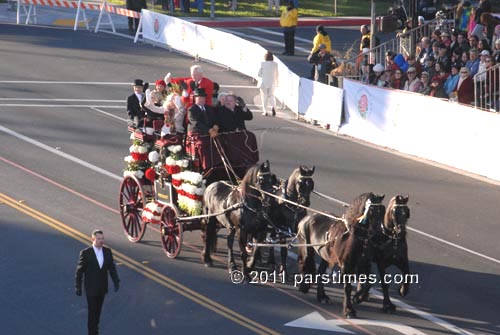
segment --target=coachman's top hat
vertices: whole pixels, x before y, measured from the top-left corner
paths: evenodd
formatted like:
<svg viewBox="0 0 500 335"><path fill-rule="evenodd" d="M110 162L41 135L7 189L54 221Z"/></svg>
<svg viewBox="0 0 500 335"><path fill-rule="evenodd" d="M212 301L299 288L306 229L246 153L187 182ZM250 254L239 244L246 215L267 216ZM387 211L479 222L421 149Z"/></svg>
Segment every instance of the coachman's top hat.
<svg viewBox="0 0 500 335"><path fill-rule="evenodd" d="M193 94L194 94L195 97L206 97L207 95L204 89L202 88L198 88L196 89L195 89Z"/></svg>
<svg viewBox="0 0 500 335"><path fill-rule="evenodd" d="M144 84L143 80L139 79L135 79L133 85L134 86L144 86Z"/></svg>

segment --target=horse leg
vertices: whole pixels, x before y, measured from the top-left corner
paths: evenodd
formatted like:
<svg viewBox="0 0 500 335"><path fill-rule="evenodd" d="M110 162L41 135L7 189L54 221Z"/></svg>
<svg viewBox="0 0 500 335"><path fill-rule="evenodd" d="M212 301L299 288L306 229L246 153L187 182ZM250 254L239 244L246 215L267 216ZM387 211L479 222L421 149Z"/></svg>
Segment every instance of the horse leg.
<svg viewBox="0 0 500 335"><path fill-rule="evenodd" d="M267 260L267 264L271 269L271 271L274 271L276 267L275 256L274 251L274 247L269 247L269 254ZM274 240L276 234L274 233L276 232L272 232L270 235L271 240Z"/></svg>
<svg viewBox="0 0 500 335"><path fill-rule="evenodd" d="M406 276L410 274L408 257L401 264L397 266L402 272L404 276L404 280L401 284L400 286L399 293L401 297L405 297L408 294L409 290L408 276Z"/></svg>
<svg viewBox="0 0 500 335"><path fill-rule="evenodd" d="M211 247L214 243L214 239L217 239L216 230L216 218L210 217L202 232L202 237L204 240L204 248L202 254L204 265L207 267L213 267L213 262L210 255Z"/></svg>
<svg viewBox="0 0 500 335"><path fill-rule="evenodd" d="M324 260L322 259L320 264L318 268L318 275L316 278L320 277L317 281L317 301L323 304L331 304L331 302L330 298L326 295L323 282L321 279L321 275L325 273L328 267L328 263Z"/></svg>
<svg viewBox="0 0 500 335"><path fill-rule="evenodd" d="M382 312L387 313L394 313L396 309L396 306L391 302L389 294L389 285L385 280L385 264L382 264L382 262L378 262L377 265L380 278L383 295L383 301Z"/></svg>
<svg viewBox="0 0 500 335"><path fill-rule="evenodd" d="M312 247L308 247L300 246L298 249L298 271L302 278L299 286L299 290L304 293L307 293L311 287L311 281L306 279L310 275L314 276L316 273L316 267L314 259L315 253L314 249Z"/></svg>
<svg viewBox="0 0 500 335"><path fill-rule="evenodd" d="M351 283L347 280L344 284L344 292L343 309L344 317L348 319L355 318L356 316L356 312L352 305L351 297L352 287ZM346 272L341 272L344 273Z"/></svg>
<svg viewBox="0 0 500 335"><path fill-rule="evenodd" d="M281 247L280 249L281 263L280 270L279 268L280 273L282 276L286 276L288 271L287 270L287 265L288 249L285 247Z"/></svg>
<svg viewBox="0 0 500 335"><path fill-rule="evenodd" d="M227 239L228 255L228 269L229 273L232 273L232 271L238 270L234 259L233 247L236 230L233 228L234 229L230 229Z"/></svg>
<svg viewBox="0 0 500 335"><path fill-rule="evenodd" d="M353 298L353 302L356 304L360 304L365 301L369 301L369 293L371 286L370 281L369 283L368 279L371 273L371 266L370 262L363 262L365 263L359 265L359 267L358 276L362 274L362 275L366 276L365 282L363 285L360 279L358 282L356 292Z"/></svg>

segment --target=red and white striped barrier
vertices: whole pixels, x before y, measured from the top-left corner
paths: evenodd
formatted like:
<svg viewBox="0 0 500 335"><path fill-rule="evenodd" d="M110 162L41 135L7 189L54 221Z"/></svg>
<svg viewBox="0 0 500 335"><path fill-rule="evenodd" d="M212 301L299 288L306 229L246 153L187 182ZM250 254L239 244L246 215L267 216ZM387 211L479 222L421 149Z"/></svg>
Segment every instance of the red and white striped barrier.
<svg viewBox="0 0 500 335"><path fill-rule="evenodd" d="M80 0L18 0L17 13L17 24L20 24L21 9L26 17L25 24L30 24L31 21L36 24L36 6L42 6L66 8L70 8L77 9L74 26L74 30L76 31L79 23L83 22L88 30L90 31L85 11L86 9L100 11L99 17L96 25L95 32L98 32L100 26L106 24L111 26L114 34L116 31L110 13L140 20L134 40L137 43L138 37L142 35L142 17L141 13L112 5L109 5L106 0L102 2L87 2ZM101 22L103 14L107 16L109 22ZM25 6L29 6L28 10ZM79 18L81 14L82 19Z"/></svg>

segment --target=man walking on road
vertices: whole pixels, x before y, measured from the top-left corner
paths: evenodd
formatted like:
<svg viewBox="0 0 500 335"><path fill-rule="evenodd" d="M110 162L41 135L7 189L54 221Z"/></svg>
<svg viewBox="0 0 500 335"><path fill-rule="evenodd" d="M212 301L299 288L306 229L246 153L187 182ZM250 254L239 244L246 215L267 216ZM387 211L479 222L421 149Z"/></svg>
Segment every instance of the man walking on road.
<svg viewBox="0 0 500 335"><path fill-rule="evenodd" d="M104 247L104 236L102 230L94 230L92 233L92 246L81 251L78 262L75 275L75 287L77 296L82 296L82 278L83 278L88 307L88 335L97 335L101 312L105 296L108 290L108 271L114 284L115 292L119 290L119 278L116 269L111 249Z"/></svg>

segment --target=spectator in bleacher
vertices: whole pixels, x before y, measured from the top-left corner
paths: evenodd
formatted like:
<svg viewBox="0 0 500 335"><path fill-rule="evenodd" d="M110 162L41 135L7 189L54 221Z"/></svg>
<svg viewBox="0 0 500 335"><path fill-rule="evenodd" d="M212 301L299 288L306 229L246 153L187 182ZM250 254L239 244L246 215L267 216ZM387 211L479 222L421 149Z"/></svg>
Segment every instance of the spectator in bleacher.
<svg viewBox="0 0 500 335"><path fill-rule="evenodd" d="M423 68L423 71L428 72L430 78L434 77L436 74L435 66L436 62L435 57L431 55L426 58L425 64Z"/></svg>
<svg viewBox="0 0 500 335"><path fill-rule="evenodd" d="M375 76L372 82L370 83L379 87L389 87L389 83L386 75L384 67L382 64L379 63L374 66L373 70L375 74Z"/></svg>
<svg viewBox="0 0 500 335"><path fill-rule="evenodd" d="M484 93L485 82L486 78L486 74L485 72L487 68L487 64L489 64L489 60L487 63L487 60L490 56L488 51L487 50L483 50L480 54L480 60L477 73L474 77L474 81L476 89L476 100L478 101L482 101L482 96ZM484 108L483 104L479 105Z"/></svg>
<svg viewBox="0 0 500 335"><path fill-rule="evenodd" d="M479 0L479 4L477 9L476 10L474 20L477 23L475 24L479 24L481 23L480 20L482 14L485 13L490 13L491 11L491 4L489 0Z"/></svg>
<svg viewBox="0 0 500 335"><path fill-rule="evenodd" d="M459 44L457 40L458 32L453 29L452 28L452 33L450 34L450 38L451 42L449 46L449 48L452 54L455 50L459 50L461 51Z"/></svg>
<svg viewBox="0 0 500 335"><path fill-rule="evenodd" d="M375 74L373 71L373 64L363 63L362 67L361 68L361 74L360 81L366 84L371 84L373 81L374 83Z"/></svg>
<svg viewBox="0 0 500 335"><path fill-rule="evenodd" d="M492 42L496 43L496 41L500 39L500 24L499 24L495 26L494 31L492 38Z"/></svg>
<svg viewBox="0 0 500 335"><path fill-rule="evenodd" d="M489 45L488 40L484 39L480 39L478 43L478 52L480 53L484 50L488 51L490 55L491 53L492 55L492 50Z"/></svg>
<svg viewBox="0 0 500 335"><path fill-rule="evenodd" d="M471 7L470 12L470 17L467 29L468 35L469 37L474 34L478 34L477 33L475 30L477 24L475 21L476 8L475 7ZM482 27L478 26L477 28L478 30Z"/></svg>
<svg viewBox="0 0 500 335"><path fill-rule="evenodd" d="M470 58L465 65L468 68L469 72L470 75L473 76L478 73L479 65L480 61L478 57L478 53L477 49L471 49L469 52L469 56Z"/></svg>
<svg viewBox="0 0 500 335"><path fill-rule="evenodd" d="M402 90L404 89L405 81L405 77L404 79L403 73L401 69L397 69L396 71L395 69L393 76L391 80L391 87L395 89L398 89Z"/></svg>
<svg viewBox="0 0 500 335"><path fill-rule="evenodd" d="M495 48L492 56L496 64L500 62L500 39L497 39L495 42Z"/></svg>
<svg viewBox="0 0 500 335"><path fill-rule="evenodd" d="M471 48L469 43L468 42L467 35L466 33L461 31L462 32L458 32L457 37L458 47L463 51L469 51Z"/></svg>
<svg viewBox="0 0 500 335"><path fill-rule="evenodd" d="M420 52L419 52L417 61L421 63L422 67L425 63L425 60L427 56L433 55L432 47L430 38L428 37L423 37L420 44Z"/></svg>
<svg viewBox="0 0 500 335"><path fill-rule="evenodd" d="M460 59L461 61L462 66L466 66L467 63L470 59L470 52L468 51L463 51Z"/></svg>
<svg viewBox="0 0 500 335"><path fill-rule="evenodd" d="M460 49L455 49L451 54L450 62L451 64L459 62L461 63L462 62L461 55L462 57L462 53ZM465 66L465 63L464 64Z"/></svg>
<svg viewBox="0 0 500 335"><path fill-rule="evenodd" d="M485 97L490 106L484 106L490 109L493 109L498 112L500 106L499 102L500 96L500 68L497 67L495 70L491 70L486 73L485 90ZM496 65L496 64L492 56L488 56L487 63L487 69L488 69Z"/></svg>
<svg viewBox="0 0 500 335"><path fill-rule="evenodd" d="M457 83L457 87L454 90L457 96L458 102L465 104L469 104L473 103L474 99L474 86L470 71L468 67L462 67L459 73L460 77Z"/></svg>
<svg viewBox="0 0 500 335"><path fill-rule="evenodd" d="M394 58L394 62L404 73L409 67L409 65L405 58L402 54L397 54Z"/></svg>
<svg viewBox="0 0 500 335"><path fill-rule="evenodd" d="M410 67L407 72L408 79L405 83L404 88L405 91L418 92L419 92L422 86L422 82L420 80L417 76L416 70L414 67Z"/></svg>
<svg viewBox="0 0 500 335"><path fill-rule="evenodd" d="M126 0L126 9L134 11L140 13L142 9L147 9L147 7L146 0ZM128 27L130 34L135 34L137 31L140 19L136 18L128 17Z"/></svg>
<svg viewBox="0 0 500 335"><path fill-rule="evenodd" d="M441 62L437 62L435 67L436 73L436 77L437 75L440 79L442 84L445 82L449 75L449 72L445 71L445 69L442 63ZM450 67L450 72L451 70L451 65Z"/></svg>
<svg viewBox="0 0 500 335"><path fill-rule="evenodd" d="M435 29L431 34L431 42L434 46L434 43L437 43L437 45L441 43L441 31L439 29Z"/></svg>
<svg viewBox="0 0 500 335"><path fill-rule="evenodd" d="M387 51L386 54L386 64L385 69L391 72L391 76L395 70L399 69L399 66L395 63L394 59L395 59L396 55L395 53L391 51Z"/></svg>
<svg viewBox="0 0 500 335"><path fill-rule="evenodd" d="M442 43L449 49L451 45L452 42L451 37L449 32L445 31L443 31L441 35L441 43Z"/></svg>
<svg viewBox="0 0 500 335"><path fill-rule="evenodd" d="M429 94L431 90L429 73L425 71L423 72L422 72L420 80L422 84L418 92L424 95L429 95Z"/></svg>
<svg viewBox="0 0 500 335"><path fill-rule="evenodd" d="M278 64L274 60L273 54L268 50L264 56L264 61L262 62L258 72L259 81L258 85L260 93L262 105L263 113L261 113L265 116L269 115L268 111L269 101L272 108L271 112L272 116L276 115L275 109L276 105L276 100L274 94L275 88L278 86L279 80Z"/></svg>
<svg viewBox="0 0 500 335"><path fill-rule="evenodd" d="M445 98L447 99L448 97L443 87L443 82L439 76L436 76L432 78L431 83L431 89L429 95L430 96L438 98Z"/></svg>
<svg viewBox="0 0 500 335"><path fill-rule="evenodd" d="M469 23L471 12L471 5L470 1L463 1L458 4L458 5L456 9L455 18L455 26L458 30L463 31L467 31L468 25L469 27Z"/></svg>
<svg viewBox="0 0 500 335"><path fill-rule="evenodd" d="M483 13L481 16L480 20L481 24L485 26L486 36L487 40L491 41L491 45L492 47L495 40L496 40L495 35L496 34L500 33L500 22L500 18L495 16L490 13ZM495 31L498 29L499 31Z"/></svg>
<svg viewBox="0 0 500 335"><path fill-rule="evenodd" d="M475 35L471 35L468 40L469 41L470 49L478 49L479 37Z"/></svg>
<svg viewBox="0 0 500 335"><path fill-rule="evenodd" d="M420 76L423 70L422 71L422 66L416 59L415 54L412 53L406 57L406 60L408 64L407 70L411 67L412 67L416 70L417 76Z"/></svg>
<svg viewBox="0 0 500 335"><path fill-rule="evenodd" d="M298 19L298 12L295 6L293 1L289 1L286 8L284 8L281 14L280 21L280 26L283 28L284 34L285 51L282 54L284 55L293 56L295 49L295 35Z"/></svg>
<svg viewBox="0 0 500 335"><path fill-rule="evenodd" d="M364 55L365 51L370 49L370 45L371 33L368 26L366 25L361 25L360 28L361 37L360 41L359 54L356 60L356 69L357 71L360 67L361 63L366 60Z"/></svg>
<svg viewBox="0 0 500 335"><path fill-rule="evenodd" d="M449 73L451 70L451 62L448 49L444 43L440 43L438 53L436 58L436 62L438 63L442 63L442 65L446 73Z"/></svg>
<svg viewBox="0 0 500 335"><path fill-rule="evenodd" d="M460 63L454 63L451 67L451 73L446 80L444 84L444 89L447 97L450 97L450 95L454 90L457 85L460 75L459 77L459 72L461 68L462 67Z"/></svg>

